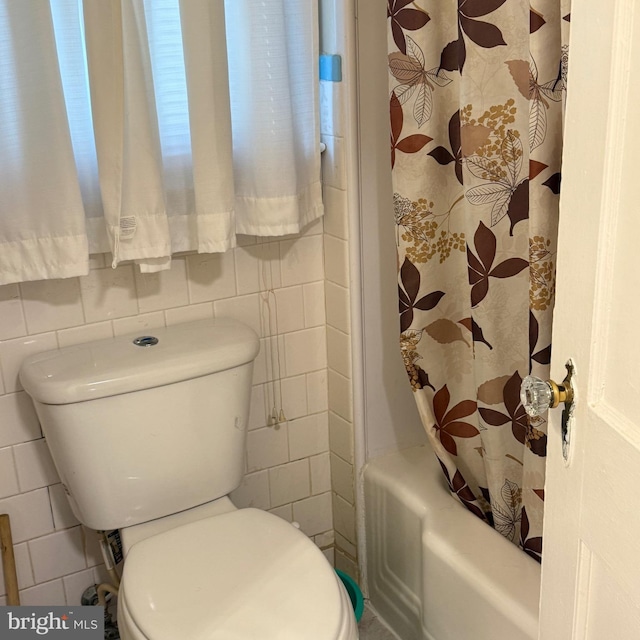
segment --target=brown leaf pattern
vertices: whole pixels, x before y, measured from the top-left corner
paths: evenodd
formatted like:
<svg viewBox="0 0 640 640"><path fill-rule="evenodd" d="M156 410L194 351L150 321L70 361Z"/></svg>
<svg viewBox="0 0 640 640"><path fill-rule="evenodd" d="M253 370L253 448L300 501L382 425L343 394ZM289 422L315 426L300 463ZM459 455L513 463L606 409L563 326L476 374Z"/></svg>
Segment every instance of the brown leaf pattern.
<svg viewBox="0 0 640 640"><path fill-rule="evenodd" d="M475 413L477 406L475 401L463 400L449 410L450 394L446 385L434 394L433 407L435 422L434 428L445 450L452 455L457 455L457 447L456 438L472 438L480 434L478 429L470 423L460 420Z"/></svg>
<svg viewBox="0 0 640 640"><path fill-rule="evenodd" d="M460 472L456 470L454 475L451 477L445 464L440 460L438 460L449 485L451 492L456 495L464 506L478 517L482 519L488 519L486 514L480 506L481 502L478 500Z"/></svg>
<svg viewBox="0 0 640 640"><path fill-rule="evenodd" d="M398 83L393 89L392 94L400 104L406 104L414 95L413 110L413 117L419 128L431 118L433 106L433 92L437 86L444 87L452 82L445 72L437 67L429 70L425 70L425 57L422 50L412 38L406 35L405 40L407 53L389 53L389 70Z"/></svg>
<svg viewBox="0 0 640 640"><path fill-rule="evenodd" d="M402 53L406 53L406 37L403 30L418 30L425 26L430 20L428 13L420 8L408 7L408 5L415 5L414 0L388 0L388 7L387 14L391 24L391 30L395 44Z"/></svg>
<svg viewBox="0 0 640 640"><path fill-rule="evenodd" d="M504 4L507 0L458 0L458 39L450 43L442 50L440 67L451 71L458 70L462 73L467 57L467 38L479 47L488 49L500 46L506 46L502 32L495 23L477 20L481 17L486 17Z"/></svg>
<svg viewBox="0 0 640 640"><path fill-rule="evenodd" d="M469 246L467 247L468 261L469 282L472 286L471 291L471 301L472 307L478 306L488 294L489 288L489 278L498 278L502 279L515 276L529 266L529 262L521 258L509 258L494 266L497 247L497 241L495 235L481 222L474 236L474 242L477 258Z"/></svg>
<svg viewBox="0 0 640 640"><path fill-rule="evenodd" d="M568 77L568 34L570 26L570 0L532 0L525 9L515 0L388 0L390 125L398 270L401 354L429 436L453 494L471 511L539 561L541 557L546 424L544 419L530 420L520 402L518 385L527 373L547 378L551 354L551 326L554 301L558 206L561 182L562 122ZM485 465L496 465L489 474Z"/></svg>
<svg viewBox="0 0 640 640"><path fill-rule="evenodd" d="M391 167L395 166L396 150L409 154L418 152L433 139L423 134L414 134L401 138L404 118L402 107L395 93L391 93L390 106L391 136Z"/></svg>
<svg viewBox="0 0 640 640"><path fill-rule="evenodd" d="M445 294L441 291L434 291L418 299L418 295L420 287L421 279L419 270L406 258L401 269L401 286L399 286L399 308L401 327L401 333L410 328L413 322L414 314L414 310L428 311L434 308Z"/></svg>

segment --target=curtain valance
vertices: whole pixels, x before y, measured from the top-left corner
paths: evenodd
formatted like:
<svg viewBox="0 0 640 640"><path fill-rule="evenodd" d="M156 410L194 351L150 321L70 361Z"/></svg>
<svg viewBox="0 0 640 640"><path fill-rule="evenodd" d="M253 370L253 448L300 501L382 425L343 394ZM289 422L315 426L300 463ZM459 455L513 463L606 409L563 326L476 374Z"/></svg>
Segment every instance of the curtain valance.
<svg viewBox="0 0 640 640"><path fill-rule="evenodd" d="M218 252L235 246L235 233L269 236L293 233L322 214L317 96L317 3L310 0L51 0L0 0L0 283L87 274L89 253L112 252L114 266L124 260L135 260L145 272L169 268L171 254L179 251Z"/></svg>

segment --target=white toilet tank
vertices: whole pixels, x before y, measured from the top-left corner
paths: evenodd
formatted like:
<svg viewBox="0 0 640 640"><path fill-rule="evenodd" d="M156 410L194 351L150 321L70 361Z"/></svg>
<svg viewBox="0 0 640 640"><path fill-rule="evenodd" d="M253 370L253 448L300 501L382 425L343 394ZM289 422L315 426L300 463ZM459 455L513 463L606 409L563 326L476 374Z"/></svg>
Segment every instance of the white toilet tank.
<svg viewBox="0 0 640 640"><path fill-rule="evenodd" d="M20 372L20 380L34 402L47 443L77 519L92 529L105 530L130 526L188 509L230 493L242 480L253 365L259 347L258 338L252 330L237 321L215 319L152 330L148 339L135 341L132 335L45 352L26 358Z"/></svg>

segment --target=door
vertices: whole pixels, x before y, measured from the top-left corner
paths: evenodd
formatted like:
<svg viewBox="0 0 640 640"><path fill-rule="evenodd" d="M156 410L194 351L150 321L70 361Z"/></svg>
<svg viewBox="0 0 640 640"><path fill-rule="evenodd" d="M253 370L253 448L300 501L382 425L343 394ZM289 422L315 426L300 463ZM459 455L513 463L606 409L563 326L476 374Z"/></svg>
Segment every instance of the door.
<svg viewBox="0 0 640 640"><path fill-rule="evenodd" d="M558 260L558 280L552 368L553 377L563 379L565 360L574 358L577 373L574 384L577 396L568 463L563 458L560 434L561 409L550 411L542 580L540 640L638 640L640 636L640 53L640 3L629 0L573 0L565 154Z"/></svg>

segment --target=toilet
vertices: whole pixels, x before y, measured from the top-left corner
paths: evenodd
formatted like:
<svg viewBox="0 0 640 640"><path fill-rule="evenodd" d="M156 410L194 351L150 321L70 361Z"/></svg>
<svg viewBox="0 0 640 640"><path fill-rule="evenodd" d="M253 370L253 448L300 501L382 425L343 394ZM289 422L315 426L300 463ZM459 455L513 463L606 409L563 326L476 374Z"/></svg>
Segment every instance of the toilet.
<svg viewBox="0 0 640 640"><path fill-rule="evenodd" d="M32 398L50 450L74 514L85 526L99 531L120 530L125 561L118 599L118 625L122 640L354 640L359 636L352 607L344 586L320 550L300 530L283 519L262 510L235 507L228 496L242 481L253 364L260 345L254 331L237 321L216 319L157 329L149 336L124 336L36 354L25 359L20 372L21 383Z"/></svg>

